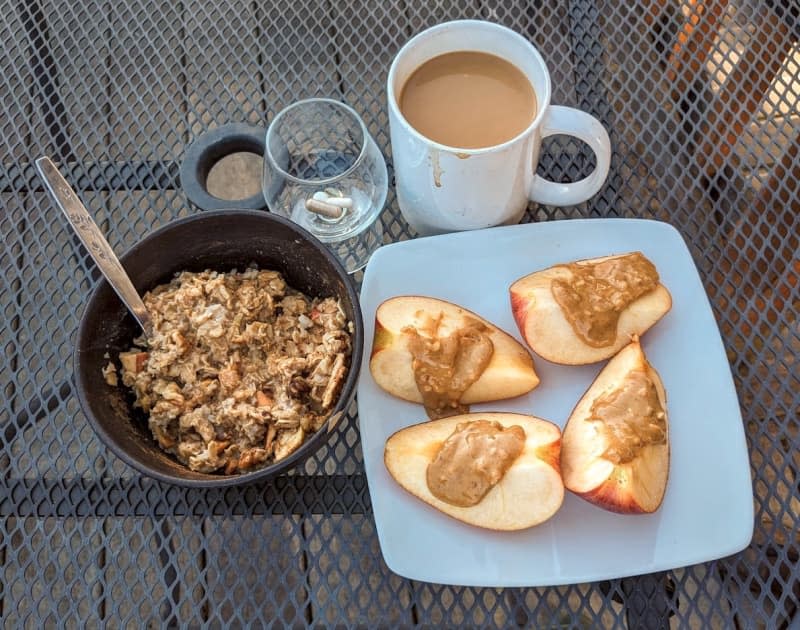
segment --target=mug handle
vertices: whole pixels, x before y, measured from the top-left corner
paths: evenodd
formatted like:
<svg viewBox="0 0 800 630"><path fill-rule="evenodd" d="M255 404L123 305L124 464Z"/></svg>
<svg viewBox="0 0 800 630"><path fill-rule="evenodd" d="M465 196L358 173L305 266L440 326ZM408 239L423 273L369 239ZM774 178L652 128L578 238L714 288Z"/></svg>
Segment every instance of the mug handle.
<svg viewBox="0 0 800 630"><path fill-rule="evenodd" d="M576 137L589 145L596 156L596 168L588 177L573 183L558 183L547 180L536 174L529 191L529 199L540 204L555 206L565 206L578 204L587 200L598 192L606 180L610 164L611 150L609 137L605 129L597 119L584 111L564 106L549 106L543 121L541 135L542 139L557 134L563 134Z"/></svg>

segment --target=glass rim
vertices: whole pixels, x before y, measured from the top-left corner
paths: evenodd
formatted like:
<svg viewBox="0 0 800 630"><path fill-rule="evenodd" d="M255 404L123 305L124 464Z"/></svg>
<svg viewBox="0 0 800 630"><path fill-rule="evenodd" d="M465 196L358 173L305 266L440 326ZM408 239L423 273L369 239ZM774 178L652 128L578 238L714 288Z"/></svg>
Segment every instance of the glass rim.
<svg viewBox="0 0 800 630"><path fill-rule="evenodd" d="M358 167L365 157L370 136L364 122L354 109L345 103L329 98L317 98L302 99L291 104L280 111L269 126L266 133L264 154L271 167L275 169L284 178L295 183L311 186L318 186L333 183L350 174ZM270 147L270 140L279 121L293 110L299 107L318 103L326 103L344 110L358 122L362 135L361 147L357 158L349 167L337 175L327 178L310 180L297 177L289 173L279 165L273 156Z"/></svg>

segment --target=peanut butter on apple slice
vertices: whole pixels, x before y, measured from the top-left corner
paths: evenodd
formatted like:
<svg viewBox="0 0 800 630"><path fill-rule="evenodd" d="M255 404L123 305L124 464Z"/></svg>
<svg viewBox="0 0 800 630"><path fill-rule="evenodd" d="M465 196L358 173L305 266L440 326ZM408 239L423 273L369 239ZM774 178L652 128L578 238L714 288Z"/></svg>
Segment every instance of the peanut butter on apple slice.
<svg viewBox="0 0 800 630"><path fill-rule="evenodd" d="M620 314L635 301L658 287L659 275L654 265L640 251L595 262L583 261L563 265L570 273L570 277L553 279L551 292L578 337L588 345L598 348L612 345L616 339Z"/></svg>
<svg viewBox="0 0 800 630"><path fill-rule="evenodd" d="M456 506L467 507L477 505L502 478L513 463L521 454L525 444L525 431L519 424L506 428L497 421L479 419L457 425L455 430L442 445L427 469L427 485L432 494L439 499Z"/></svg>
<svg viewBox="0 0 800 630"><path fill-rule="evenodd" d="M555 265L532 273L515 281L509 289L511 310L520 332L531 349L544 358L555 363L570 365L583 365L608 359L620 351L634 335L642 335L659 321L671 308L672 299L668 290L660 281L656 267L640 252L631 252Z"/></svg>
<svg viewBox="0 0 800 630"><path fill-rule="evenodd" d="M573 410L564 429L561 467L564 483L568 489L590 502L607 510L626 514L651 513L658 509L665 495L669 473L669 424L665 390L659 375L647 360L638 339L634 337L601 371Z"/></svg>
<svg viewBox="0 0 800 630"><path fill-rule="evenodd" d="M445 514L462 522L497 531L518 530L534 526L547 520L557 512L563 502L564 491L559 464L561 444L561 432L557 425L540 418L516 413L480 412L431 420L403 428L388 438L384 451L384 461L387 471L399 485L413 496ZM430 476L448 475L451 479L464 473L468 476L464 481L471 485L473 475L480 477L475 488L459 488L457 483L449 487L444 499L431 487ZM462 494L470 496L464 502ZM463 506L456 503L475 503Z"/></svg>
<svg viewBox="0 0 800 630"><path fill-rule="evenodd" d="M426 325L417 327L409 326L402 330L409 338L408 347L413 357L412 366L416 383L420 391L427 414L432 419L469 412L469 407L461 402L462 395L479 378L488 365L494 352L494 347L488 335L488 328L476 319L464 318L464 325L444 336L438 333L443 314L435 317L423 314L417 315L422 319L428 318Z"/></svg>
<svg viewBox="0 0 800 630"><path fill-rule="evenodd" d="M659 399L655 385L647 373L642 369L634 369L627 374L617 389L597 399L591 407L589 421L597 423L598 429L608 445L602 456L616 464L624 464L633 461L647 446L666 444L667 431L665 411Z"/></svg>
<svg viewBox="0 0 800 630"><path fill-rule="evenodd" d="M515 339L481 316L456 304L430 297L420 296L396 296L385 301L377 309L375 315L375 332L370 353L369 370L377 385L388 393L410 402L423 403L423 397L417 378L420 372L419 363L415 374L412 346L416 335L424 337L423 354L449 353L442 370L458 381L451 389L464 391L452 397L457 403L467 405L516 397L531 391L540 383L530 353ZM441 340L449 337L453 338L441 348ZM416 334L408 334L409 329L413 329Z"/></svg>

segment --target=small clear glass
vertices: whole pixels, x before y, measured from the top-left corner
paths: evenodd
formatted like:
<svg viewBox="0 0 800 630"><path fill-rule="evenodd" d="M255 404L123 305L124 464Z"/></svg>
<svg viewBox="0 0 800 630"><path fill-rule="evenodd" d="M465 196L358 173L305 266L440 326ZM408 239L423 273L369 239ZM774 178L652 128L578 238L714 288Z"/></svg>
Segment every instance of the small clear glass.
<svg viewBox="0 0 800 630"><path fill-rule="evenodd" d="M364 267L372 254L382 243L383 231L379 216L387 197L388 179L386 165L380 150L356 112L348 106L332 99L309 99L292 104L279 113L267 130L262 187L267 205L272 212L286 217L305 228L328 246L341 261L348 272L352 273Z"/></svg>

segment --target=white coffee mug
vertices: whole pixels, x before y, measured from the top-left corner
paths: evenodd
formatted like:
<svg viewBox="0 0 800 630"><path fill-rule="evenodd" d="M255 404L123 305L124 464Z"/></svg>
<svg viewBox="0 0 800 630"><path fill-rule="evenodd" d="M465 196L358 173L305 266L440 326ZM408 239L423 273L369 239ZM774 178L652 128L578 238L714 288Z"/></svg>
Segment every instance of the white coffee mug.
<svg viewBox="0 0 800 630"><path fill-rule="evenodd" d="M391 64L387 84L390 131L396 188L400 210L407 221L419 234L432 234L459 230L468 230L519 222L530 201L557 206L573 205L587 200L599 191L607 176L610 160L610 142L607 132L596 118L580 110L550 104L552 83L542 55L525 38L511 30L490 22L465 20L440 24L417 35L405 44ZM442 54L465 50L489 53L509 61L522 71L533 87L537 101L537 113L530 125L516 137L499 145L477 149L465 149L445 146L423 136L410 125L401 113L398 102L403 85L414 71L427 60ZM563 134L576 137L588 144L596 154L596 167L592 174L579 182L563 184L548 181L536 174L542 139L555 134Z"/></svg>

